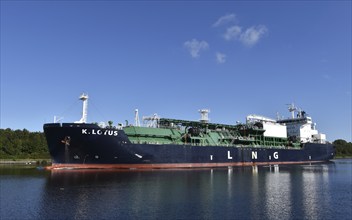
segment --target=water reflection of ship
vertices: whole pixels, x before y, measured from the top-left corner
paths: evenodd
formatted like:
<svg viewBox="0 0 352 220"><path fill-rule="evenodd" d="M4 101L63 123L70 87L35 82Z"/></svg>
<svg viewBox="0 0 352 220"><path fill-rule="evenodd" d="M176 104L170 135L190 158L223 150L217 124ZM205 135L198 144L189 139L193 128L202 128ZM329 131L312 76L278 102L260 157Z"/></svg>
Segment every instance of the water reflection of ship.
<svg viewBox="0 0 352 220"><path fill-rule="evenodd" d="M104 206L107 211L99 216L100 218L125 217L133 217L138 216L142 213L147 214L146 218L161 218L160 213L174 213L178 210L184 210L188 213L195 213L190 218L212 219L217 217L220 211L218 203L222 201L221 209L226 211L223 217L236 217L237 211L232 207L249 209L247 215L237 216L239 218L260 218L267 219L279 217L290 218L290 210L302 210L302 216L297 214L297 218L311 215L318 216L316 212L308 213L308 205L313 204L321 200L309 201L316 198L316 192L307 192L309 191L320 190L319 179L329 174L329 169L333 168L333 162L324 164L310 165L262 166L201 169L159 170L98 170L52 170L46 185L49 191L58 195L46 194L46 208L55 209L55 204L64 203L71 199L71 208L74 212L76 218L85 218L94 211ZM49 202L53 197L57 200L55 203ZM150 207L154 210L144 211ZM178 207L170 210L170 206ZM308 189L302 189L308 184ZM302 205L307 207L302 209ZM192 207L196 211L191 211ZM118 217L116 213L121 213Z"/></svg>

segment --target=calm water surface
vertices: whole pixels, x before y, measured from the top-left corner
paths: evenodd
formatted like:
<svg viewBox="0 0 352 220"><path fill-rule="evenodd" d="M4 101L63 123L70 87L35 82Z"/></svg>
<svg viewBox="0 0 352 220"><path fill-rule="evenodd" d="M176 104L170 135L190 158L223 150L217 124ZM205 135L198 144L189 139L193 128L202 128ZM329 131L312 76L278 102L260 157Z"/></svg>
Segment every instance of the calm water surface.
<svg viewBox="0 0 352 220"><path fill-rule="evenodd" d="M139 170L113 171L46 171L34 167L22 166L0 166L0 220L11 219L352 219L352 159L340 159L329 163L309 165L290 165L251 167L237 167L230 169L195 169L173 170L155 170L143 171Z"/></svg>

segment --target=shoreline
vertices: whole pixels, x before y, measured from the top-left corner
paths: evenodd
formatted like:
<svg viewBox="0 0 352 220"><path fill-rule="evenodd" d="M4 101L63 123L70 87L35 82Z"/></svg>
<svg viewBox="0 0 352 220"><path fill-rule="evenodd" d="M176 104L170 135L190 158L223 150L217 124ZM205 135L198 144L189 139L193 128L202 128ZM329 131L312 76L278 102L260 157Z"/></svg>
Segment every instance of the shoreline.
<svg viewBox="0 0 352 220"><path fill-rule="evenodd" d="M45 164L44 165L50 164L52 163L51 159L0 159L0 164L3 165L31 165L36 164L41 165Z"/></svg>
<svg viewBox="0 0 352 220"><path fill-rule="evenodd" d="M336 156L338 157L334 157L333 159L352 159L352 156Z"/></svg>

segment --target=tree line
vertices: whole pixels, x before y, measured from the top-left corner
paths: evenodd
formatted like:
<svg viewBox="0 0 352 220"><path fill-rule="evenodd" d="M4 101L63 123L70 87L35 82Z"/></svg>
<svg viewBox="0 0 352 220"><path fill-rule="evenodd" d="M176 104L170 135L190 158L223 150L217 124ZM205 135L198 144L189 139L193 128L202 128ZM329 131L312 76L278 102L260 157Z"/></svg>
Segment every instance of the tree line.
<svg viewBox="0 0 352 220"><path fill-rule="evenodd" d="M0 129L0 159L49 159L50 157L48 150L47 145L46 139L43 132L31 132L25 129L21 130L12 130L8 128L6 129Z"/></svg>
<svg viewBox="0 0 352 220"><path fill-rule="evenodd" d="M48 151L47 144L44 133L42 132L31 132L25 129L21 130L13 130L8 128L6 129L0 129L0 159L49 159L50 155ZM348 142L341 139L339 139L332 142L336 149L336 157L352 157L352 142Z"/></svg>
<svg viewBox="0 0 352 220"><path fill-rule="evenodd" d="M339 157L352 157L352 142L348 142L344 140L340 139L338 139L334 141L333 144L335 146L336 152L336 156Z"/></svg>

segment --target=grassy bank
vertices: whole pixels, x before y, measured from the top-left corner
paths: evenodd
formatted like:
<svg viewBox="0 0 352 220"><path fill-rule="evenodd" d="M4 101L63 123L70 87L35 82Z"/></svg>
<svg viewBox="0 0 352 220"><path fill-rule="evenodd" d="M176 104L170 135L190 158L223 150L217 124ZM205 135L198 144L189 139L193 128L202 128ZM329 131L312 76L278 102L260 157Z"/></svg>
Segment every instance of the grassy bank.
<svg viewBox="0 0 352 220"><path fill-rule="evenodd" d="M51 159L0 159L0 164L5 164L12 165L10 164L25 165L31 165L35 164L40 165L46 165L51 164Z"/></svg>
<svg viewBox="0 0 352 220"><path fill-rule="evenodd" d="M340 156L335 156L334 159L352 159L352 155L344 155L342 156L338 155Z"/></svg>

